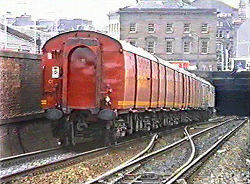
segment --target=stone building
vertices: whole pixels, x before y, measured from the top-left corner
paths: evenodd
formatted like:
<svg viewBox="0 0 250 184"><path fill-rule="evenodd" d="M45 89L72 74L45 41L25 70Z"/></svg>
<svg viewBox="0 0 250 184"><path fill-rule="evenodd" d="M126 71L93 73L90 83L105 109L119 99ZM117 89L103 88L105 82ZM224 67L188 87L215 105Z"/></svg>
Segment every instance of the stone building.
<svg viewBox="0 0 250 184"><path fill-rule="evenodd" d="M0 23L0 49L10 50L17 51L29 52L32 51L34 44L33 38L29 36L28 35L11 28L9 26L7 27Z"/></svg>
<svg viewBox="0 0 250 184"><path fill-rule="evenodd" d="M192 2L192 5L199 8L216 8L218 13L217 16L218 17L217 21L216 48L217 58L218 70L230 70L230 68L228 68L229 64L229 58L232 58L236 56L237 42L237 36L238 38L237 32L240 26L246 19L246 4L244 0L240 0L239 7L240 8L235 8L218 0L196 0Z"/></svg>
<svg viewBox="0 0 250 184"><path fill-rule="evenodd" d="M250 33L249 29L250 27L250 0L248 1L247 10L247 16L245 21L240 27L238 30L237 37L238 42L236 52L236 57L246 57L250 58ZM250 65L249 66L250 68Z"/></svg>
<svg viewBox="0 0 250 184"><path fill-rule="evenodd" d="M119 11L109 14L109 35L118 39L125 40L138 47L143 48L152 53L166 60L172 61L181 60L188 60L193 67L199 70L217 70L216 57L216 24L217 22L216 9L212 9L208 8L204 9L194 7L180 0L141 0L135 5L119 9Z"/></svg>

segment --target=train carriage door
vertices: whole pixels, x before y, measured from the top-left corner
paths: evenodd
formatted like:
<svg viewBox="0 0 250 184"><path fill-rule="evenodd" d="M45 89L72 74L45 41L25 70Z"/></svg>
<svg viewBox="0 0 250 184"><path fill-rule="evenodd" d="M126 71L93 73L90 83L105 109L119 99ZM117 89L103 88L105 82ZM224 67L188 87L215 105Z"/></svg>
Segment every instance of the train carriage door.
<svg viewBox="0 0 250 184"><path fill-rule="evenodd" d="M96 106L96 74L97 56L90 48L86 47L78 47L71 51L71 52L68 57L69 61L68 68L68 85L67 103L68 107L73 108L77 108L81 109L92 108Z"/></svg>

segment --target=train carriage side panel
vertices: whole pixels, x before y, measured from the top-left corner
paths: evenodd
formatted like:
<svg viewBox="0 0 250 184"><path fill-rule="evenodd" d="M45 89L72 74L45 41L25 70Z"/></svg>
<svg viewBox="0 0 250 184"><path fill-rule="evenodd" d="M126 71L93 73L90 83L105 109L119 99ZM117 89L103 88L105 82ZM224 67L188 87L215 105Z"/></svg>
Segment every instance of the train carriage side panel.
<svg viewBox="0 0 250 184"><path fill-rule="evenodd" d="M203 98L204 100L203 95L203 89L202 82L200 82L200 97L199 95L200 103L200 107L203 108Z"/></svg>
<svg viewBox="0 0 250 184"><path fill-rule="evenodd" d="M188 108L189 104L189 98L190 94L189 87L189 80L188 82L189 78L186 74L186 108Z"/></svg>
<svg viewBox="0 0 250 184"><path fill-rule="evenodd" d="M166 67L164 65L160 64L159 65L159 92L158 107L165 107L166 89Z"/></svg>
<svg viewBox="0 0 250 184"><path fill-rule="evenodd" d="M206 102L205 107L206 108L210 107L209 106L209 96L208 98L209 92L209 85L206 84L206 90L205 95L206 101L205 104Z"/></svg>
<svg viewBox="0 0 250 184"><path fill-rule="evenodd" d="M195 82L196 84L195 92L196 90L196 96L195 107L198 108L199 106L199 90L200 90L199 86L199 82L196 78Z"/></svg>
<svg viewBox="0 0 250 184"><path fill-rule="evenodd" d="M179 108L180 96L180 80L178 71L175 70L174 75L175 79L174 82L175 80L174 84L175 88L174 93L174 108L177 109Z"/></svg>
<svg viewBox="0 0 250 184"><path fill-rule="evenodd" d="M202 106L202 90L201 81L198 81L198 90L199 88L198 93L198 107L201 108Z"/></svg>
<svg viewBox="0 0 250 184"><path fill-rule="evenodd" d="M194 79L194 90L193 88L194 92L194 108L197 108L197 81L198 80Z"/></svg>
<svg viewBox="0 0 250 184"><path fill-rule="evenodd" d="M124 65L125 69L124 76L124 94L123 100L120 101L119 104L118 103L120 109L126 109L133 108L135 104L135 93L136 77L135 79L136 73L136 67L135 54L128 52L124 51L124 61L125 59Z"/></svg>
<svg viewBox="0 0 250 184"><path fill-rule="evenodd" d="M184 84L183 82L184 86L184 90L183 95L184 93L184 100L183 98L184 102L183 108L185 108L186 110L187 107L188 93L187 79L187 75L184 74L183 76Z"/></svg>
<svg viewBox="0 0 250 184"><path fill-rule="evenodd" d="M151 74L150 60L147 59L139 56L138 55L136 56L137 62L137 80L136 93L137 91L136 98L135 107L138 108L148 108L150 105L150 100L151 82L150 80Z"/></svg>
<svg viewBox="0 0 250 184"><path fill-rule="evenodd" d="M205 87L202 81L201 83L201 89L200 96L201 100L200 98L201 104L201 108L204 109L205 107Z"/></svg>
<svg viewBox="0 0 250 184"><path fill-rule="evenodd" d="M157 108L158 100L158 95L159 91L158 86L158 82L159 74L158 63L157 63L153 61L151 61L151 76L149 80L151 81L151 92L150 107L153 108Z"/></svg>
<svg viewBox="0 0 250 184"><path fill-rule="evenodd" d="M190 76L187 77L188 83L188 107L190 108L191 107L192 95L192 91L191 78Z"/></svg>
<svg viewBox="0 0 250 184"><path fill-rule="evenodd" d="M192 106L190 107L194 108L195 106L195 80L192 76L191 80L192 90L192 103L191 101Z"/></svg>
<svg viewBox="0 0 250 184"><path fill-rule="evenodd" d="M197 93L197 97L196 108L199 108L200 107L199 102L200 104L200 85L198 84L200 84L198 80L196 82L197 88L196 89Z"/></svg>
<svg viewBox="0 0 250 184"><path fill-rule="evenodd" d="M166 88L166 108L170 108L170 109L174 107L174 103L175 87L174 83L176 82L174 80L175 76L174 78L175 73L174 70L168 67L166 67L166 85L167 83Z"/></svg>
<svg viewBox="0 0 250 184"><path fill-rule="evenodd" d="M180 89L179 94L179 104L178 102L179 108L183 108L184 104L184 92L183 94L184 90L184 86L183 73L177 73L179 74L179 78L180 84L179 85Z"/></svg>
<svg viewBox="0 0 250 184"><path fill-rule="evenodd" d="M126 86L125 79L126 81L125 76L126 75L125 68L129 65L123 60L127 59L124 55L124 53L116 52L113 54L109 51L108 50L104 52L103 51L102 56L103 61L102 64L101 80L102 82L100 94L102 96L100 100L105 101L107 95L110 97L111 101L111 109L124 109L126 104L125 98L129 98L130 97L125 97L125 84ZM108 104L101 107L104 108L109 108Z"/></svg>

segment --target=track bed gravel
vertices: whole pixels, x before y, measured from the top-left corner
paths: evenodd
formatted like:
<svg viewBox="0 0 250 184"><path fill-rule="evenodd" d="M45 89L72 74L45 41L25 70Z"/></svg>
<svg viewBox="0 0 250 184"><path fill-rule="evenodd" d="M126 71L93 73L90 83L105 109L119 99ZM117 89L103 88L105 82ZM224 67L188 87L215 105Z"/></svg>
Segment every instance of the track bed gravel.
<svg viewBox="0 0 250 184"><path fill-rule="evenodd" d="M135 143L131 143L130 147L115 149L104 155L99 155L90 157L82 161L77 164L60 169L50 172L34 176L28 176L20 177L10 182L11 183L19 184L20 183L56 183L80 183L86 181L99 175L119 165L127 160L131 158L142 150L146 147L149 141L142 141L142 140ZM166 155L159 156L165 159L165 165L165 166L158 166L158 164L153 164L151 163L153 167L147 167L151 171L160 169L160 174L164 174L164 171L167 176L171 170L166 168L166 164L174 168L175 164L171 164L173 160L180 164L185 161L191 150L180 148L179 153L179 160L174 157L175 153L173 150L172 154L169 154L173 156L168 158L170 160L166 160L167 159ZM183 127L165 134L162 139L159 139L158 143L155 148L156 149L160 148L176 141L184 137L183 132ZM217 123L211 122L206 124L206 126L211 126ZM190 147L187 143L186 148ZM199 126L205 126L204 125L196 125Z"/></svg>
<svg viewBox="0 0 250 184"><path fill-rule="evenodd" d="M167 177L169 176L189 159L191 152L190 142L185 142L175 148L165 152L162 154L156 156L149 160L145 162L143 166L132 174L141 175L145 173L154 173L161 176ZM196 149L196 156L202 153L205 151L217 141L219 137L221 137L231 130L242 121L236 121L234 120L216 128L211 130L203 135L193 138L195 145ZM193 125L198 129L193 129L192 133L197 132L214 125L214 123L207 123L209 124ZM170 137L164 137L158 141L158 145L155 146L159 148L168 144L162 140L172 138ZM179 140L177 139L173 139L175 141L170 141L170 143ZM182 131L182 136L178 139L183 138L184 136Z"/></svg>
<svg viewBox="0 0 250 184"><path fill-rule="evenodd" d="M195 184L246 184L250 183L250 125L249 120L245 125L220 148L196 173L194 176L189 179L188 183Z"/></svg>

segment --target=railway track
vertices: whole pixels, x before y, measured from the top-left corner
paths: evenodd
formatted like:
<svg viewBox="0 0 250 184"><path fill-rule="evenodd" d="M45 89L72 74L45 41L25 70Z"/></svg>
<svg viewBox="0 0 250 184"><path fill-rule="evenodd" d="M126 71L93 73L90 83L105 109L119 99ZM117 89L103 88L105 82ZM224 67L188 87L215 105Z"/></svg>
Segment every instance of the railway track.
<svg viewBox="0 0 250 184"><path fill-rule="evenodd" d="M1 159L0 162L1 171L0 172L0 178L1 182L9 181L17 176L22 175L32 175L32 176L68 166L79 162L78 158L80 157L97 153L101 154L109 149L113 149L114 147L118 147L136 141L136 140L132 140L120 143L117 145L109 147L104 147L85 152L81 153L69 152L64 150L60 148L49 149L20 155L15 156ZM154 143L157 138L156 134L154 140L142 153L137 155L124 164L128 164L134 160L138 159L140 157L150 150L152 150ZM216 122L225 120L225 117L220 117L211 121ZM170 131L174 131L177 129L182 127L178 127ZM207 124L203 122L204 123L196 123L199 124ZM164 133L169 132L165 130ZM52 157L54 159L47 159ZM159 132L160 135L163 132ZM142 137L147 138L148 136ZM212 123L211 122L206 123Z"/></svg>
<svg viewBox="0 0 250 184"><path fill-rule="evenodd" d="M81 153L69 152L61 148L56 148L43 150L25 154L23 154L11 157L4 158L0 160L0 169L1 167L0 176L0 183L6 182L12 179L17 176L26 174L34 176L34 175L39 174L70 165L78 162L76 159L80 157L86 156L97 153L102 154L104 153L101 151L106 151L110 149L128 144L137 140L128 140L130 141L123 142L116 145L104 147L99 148ZM128 161L129 162L139 157L144 154L149 150L153 148L154 144L158 137L158 134L154 134L151 140L146 148ZM51 160L46 162L47 157L53 157L52 162ZM144 135L143 139L147 139L149 137ZM38 163L37 166L34 162L34 161Z"/></svg>
<svg viewBox="0 0 250 184"><path fill-rule="evenodd" d="M117 183L129 184L136 183L173 183L188 170L200 160L205 156L202 155L206 155L209 153L220 144L241 127L247 120L237 120L237 118L232 118L213 126L204 129L198 132L191 134L188 131L186 127L185 130L186 137L162 148L147 154L139 157L132 161L126 162L115 168L91 180L86 182L85 184L99 183L110 183L108 184ZM160 175L156 172L146 172L139 174L135 172L143 167L146 163L156 159L156 157L163 153L167 151L172 150L177 147L189 141L192 148L191 156L184 164L169 176ZM219 137L218 141L211 146L208 150L201 154L197 156L195 146L193 139L198 137L210 131L225 125L228 126L227 122L228 123L233 123L232 127L237 126L223 135Z"/></svg>

